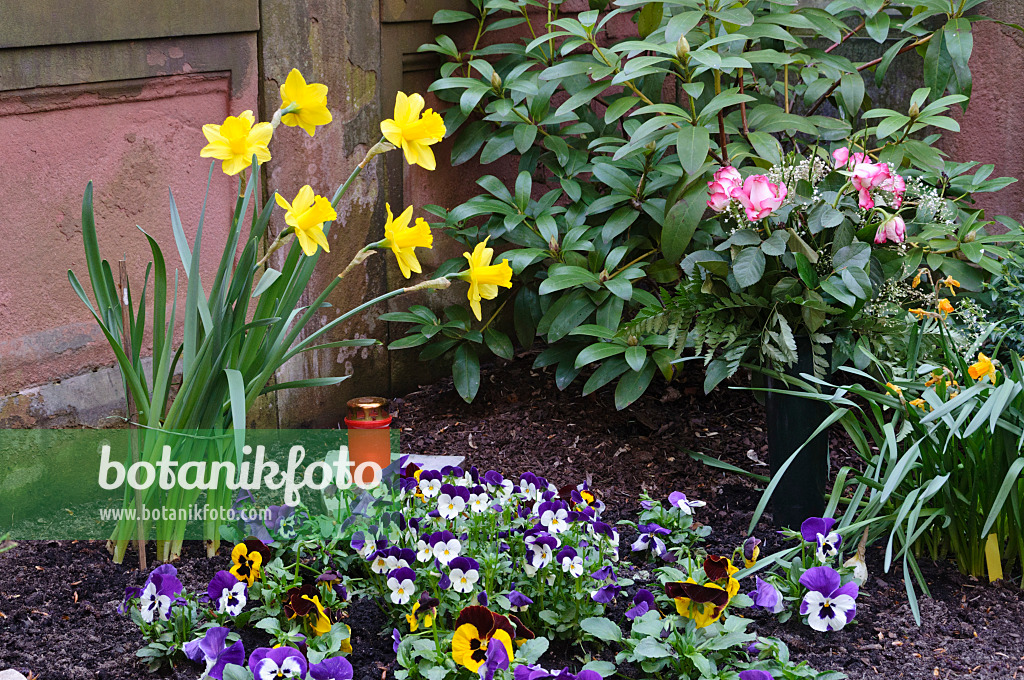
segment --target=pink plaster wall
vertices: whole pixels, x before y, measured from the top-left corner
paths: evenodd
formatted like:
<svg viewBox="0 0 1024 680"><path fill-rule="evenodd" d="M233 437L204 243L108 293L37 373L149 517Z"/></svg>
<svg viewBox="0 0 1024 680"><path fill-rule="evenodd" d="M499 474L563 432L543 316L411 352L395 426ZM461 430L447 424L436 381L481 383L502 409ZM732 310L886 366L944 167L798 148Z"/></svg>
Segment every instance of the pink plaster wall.
<svg viewBox="0 0 1024 680"><path fill-rule="evenodd" d="M254 68L242 87L233 87L228 73L156 77L111 84L94 84L0 93L0 148L4 149L0 176L0 395L112 364L114 358L89 313L68 284L67 270L72 268L89 289L81 235L81 196L88 180L92 180L101 254L112 263L116 278L118 258L127 257L130 279L137 296L150 255L145 238L135 227L142 226L161 244L169 272L169 287L173 287L173 271L181 268L169 220L168 188L173 189L187 235L194 238L207 181L209 161L198 156L205 141L200 127L247 108L256 110L256 76ZM210 189L201 261L205 281L215 272L236 195L237 179L225 176L217 166ZM186 282L183 271L179 275L182 301Z"/></svg>

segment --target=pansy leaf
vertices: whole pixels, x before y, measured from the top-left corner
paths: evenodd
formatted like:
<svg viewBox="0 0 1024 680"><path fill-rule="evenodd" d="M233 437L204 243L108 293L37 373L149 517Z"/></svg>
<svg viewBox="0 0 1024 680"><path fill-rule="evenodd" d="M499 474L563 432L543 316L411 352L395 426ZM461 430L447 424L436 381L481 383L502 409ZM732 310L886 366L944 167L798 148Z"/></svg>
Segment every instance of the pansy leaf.
<svg viewBox="0 0 1024 680"><path fill-rule="evenodd" d="M592 635L598 639L608 642L619 642L622 638L622 632L618 625L609 619L601 617L591 617L583 620L580 624L583 630Z"/></svg>
<svg viewBox="0 0 1024 680"><path fill-rule="evenodd" d="M549 646L549 641L543 637L536 637L536 638L528 640L517 650L515 656L517 662L525 664L534 664L547 650Z"/></svg>

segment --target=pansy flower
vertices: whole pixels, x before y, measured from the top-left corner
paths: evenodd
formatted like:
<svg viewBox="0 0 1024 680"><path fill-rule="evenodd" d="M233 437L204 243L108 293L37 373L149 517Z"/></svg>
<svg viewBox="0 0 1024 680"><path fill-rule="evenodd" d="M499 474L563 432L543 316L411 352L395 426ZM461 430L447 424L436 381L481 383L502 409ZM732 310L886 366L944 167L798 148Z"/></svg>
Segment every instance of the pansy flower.
<svg viewBox="0 0 1024 680"><path fill-rule="evenodd" d="M605 581L613 583L617 582L617 578L612 567L609 565L605 565L589 575L594 579L600 581Z"/></svg>
<svg viewBox="0 0 1024 680"><path fill-rule="evenodd" d="M634 606L625 613L626 618L631 621L651 611L656 609L655 599L653 593L647 589L642 588L637 591L633 598L633 602Z"/></svg>
<svg viewBox="0 0 1024 680"><path fill-rule="evenodd" d="M709 555L705 559L702 566L706 576L711 580L720 582L734 579L730 578L738 571L738 568L732 564L731 560L725 557Z"/></svg>
<svg viewBox="0 0 1024 680"><path fill-rule="evenodd" d="M836 532L831 532L832 528L835 524L835 520L831 518L822 518L813 517L805 519L801 526L800 532L804 541L816 543L816 556L820 562L828 562L836 556L842 544L842 537Z"/></svg>
<svg viewBox="0 0 1024 680"><path fill-rule="evenodd" d="M283 611L289 620L301 619L317 637L330 632L332 626L328 615L320 601L317 589L311 584L306 584L297 588L293 588L286 593Z"/></svg>
<svg viewBox="0 0 1024 680"><path fill-rule="evenodd" d="M515 631L514 635L514 639L517 646L520 646L529 640L534 639L536 637L532 630L526 627L523 623L517 616L510 614L508 617L513 626Z"/></svg>
<svg viewBox="0 0 1024 680"><path fill-rule="evenodd" d="M257 539L247 539L246 541L238 544L233 548L231 556L232 565L228 571L240 581L245 581L250 587L260 576L262 567L265 562L264 555L266 546Z"/></svg>
<svg viewBox="0 0 1024 680"><path fill-rule="evenodd" d="M274 533L283 540L290 540L296 536L296 527L298 518L295 511L295 507L286 505L272 505L267 508L269 517L263 522L268 530Z"/></svg>
<svg viewBox="0 0 1024 680"><path fill-rule="evenodd" d="M490 499L483 487L478 485L469 489L469 508L474 513L481 513L487 510L490 502Z"/></svg>
<svg viewBox="0 0 1024 680"><path fill-rule="evenodd" d="M360 531L354 535L350 542L350 547L358 553L363 559L367 559L378 550L377 541L371 536L369 536Z"/></svg>
<svg viewBox="0 0 1024 680"><path fill-rule="evenodd" d="M821 632L841 630L846 624L853 620L856 614L856 600L859 590L858 585L852 581L843 585L840 574L829 566L820 566L807 569L801 576L798 582L809 590L802 600L800 610L801 615L807 616L807 622L813 629Z"/></svg>
<svg viewBox="0 0 1024 680"><path fill-rule="evenodd" d="M378 550L369 557L371 571L376 574L382 574L390 571L388 560L388 556L386 550Z"/></svg>
<svg viewBox="0 0 1024 680"><path fill-rule="evenodd" d="M452 656L454 661L473 672L477 672L487 659L488 648L493 644L503 646L508 659L513 658L512 640L516 630L508 618L493 612L482 606L471 606L463 609L456 620L452 644Z"/></svg>
<svg viewBox="0 0 1024 680"><path fill-rule="evenodd" d="M441 490L442 484L442 476L440 472L433 470L425 470L421 472L419 480L419 489L425 498L432 498L438 496Z"/></svg>
<svg viewBox="0 0 1024 680"><path fill-rule="evenodd" d="M476 583L479 579L479 565L477 561L466 557L459 556L453 559L449 565L450 568L449 577L452 583L452 587L456 592L463 593L468 593L472 591Z"/></svg>
<svg viewBox="0 0 1024 680"><path fill-rule="evenodd" d="M520 484L520 489L522 494L532 501L537 501L541 500L542 491L547 486L544 480L531 472L526 472L521 475Z"/></svg>
<svg viewBox="0 0 1024 680"><path fill-rule="evenodd" d="M784 600L779 590L772 584L763 580L759 577L755 577L756 588L747 595L753 600L752 608L759 609L765 609L773 614L777 614L783 611L785 608Z"/></svg>
<svg viewBox="0 0 1024 680"><path fill-rule="evenodd" d="M434 557L444 565L449 565L452 560L459 556L462 547L460 541L449 531L437 532L431 536L432 549Z"/></svg>
<svg viewBox="0 0 1024 680"><path fill-rule="evenodd" d="M424 628L432 628L436 609L440 603L438 599L434 597L427 591L423 591L420 595L416 603L414 603L411 613L406 615L406 619L410 627L410 632L416 632L420 624L421 611Z"/></svg>
<svg viewBox="0 0 1024 680"><path fill-rule="evenodd" d="M469 500L469 491L465 487L457 486L450 484L443 484L439 490L437 510L441 517L447 520L452 520L458 517L467 507Z"/></svg>
<svg viewBox="0 0 1024 680"><path fill-rule="evenodd" d="M231 616L238 616L246 605L248 588L245 581L239 581L234 575L227 571L222 570L217 572L208 585L207 594L210 601L218 613L227 614Z"/></svg>
<svg viewBox="0 0 1024 680"><path fill-rule="evenodd" d="M760 551L759 545L761 544L761 540L751 536L743 542L743 555L745 568L750 568L756 564Z"/></svg>
<svg viewBox="0 0 1024 680"><path fill-rule="evenodd" d="M310 664L308 669L310 677L314 680L350 680L353 676L353 669L351 663L345 658L341 656L336 656L324 660L317 664Z"/></svg>
<svg viewBox="0 0 1024 680"><path fill-rule="evenodd" d="M613 602L618 595L622 588L615 583L609 583L591 592L591 599L597 603L606 604Z"/></svg>
<svg viewBox="0 0 1024 680"><path fill-rule="evenodd" d="M511 654L504 645L495 643L487 646L484 662L478 670L479 680L494 680L495 675L498 670L507 670L510 666Z"/></svg>
<svg viewBox="0 0 1024 680"><path fill-rule="evenodd" d="M215 627L208 629L204 637L184 644L182 650L188 658L198 663L205 663L205 670L204 675L218 680L222 680L224 670L227 664L244 665L245 661L245 654L243 642L239 640L228 646L226 642L231 629L224 627Z"/></svg>
<svg viewBox="0 0 1024 680"><path fill-rule="evenodd" d="M579 555L575 549L571 547L565 547L557 554L556 559L561 566L563 571L569 574L575 578L579 578L583 574L584 568L583 557Z"/></svg>
<svg viewBox="0 0 1024 680"><path fill-rule="evenodd" d="M392 632L393 644L393 651L397 654L400 644L401 646L402 639L399 631L396 627Z"/></svg>
<svg viewBox="0 0 1024 680"><path fill-rule="evenodd" d="M424 537L418 538L417 545L416 559L420 562L429 562L435 559L433 552L433 546L430 540L430 535Z"/></svg>
<svg viewBox="0 0 1024 680"><path fill-rule="evenodd" d="M739 680L774 680L774 676L770 672L758 669L748 669L739 672Z"/></svg>
<svg viewBox="0 0 1024 680"><path fill-rule="evenodd" d="M568 510L562 502L558 501L548 501L540 504L538 508L538 514L540 518L540 522L551 534L559 534L569 530L568 515Z"/></svg>
<svg viewBox="0 0 1024 680"><path fill-rule="evenodd" d="M525 611L529 605L533 604L535 602L523 593L514 589L509 592L508 598L510 603L510 608L514 611Z"/></svg>
<svg viewBox="0 0 1024 680"><path fill-rule="evenodd" d="M688 500L685 494L681 492L676 491L669 494L668 500L672 506L682 511L683 514L692 515L693 509L698 507L702 507L706 505L705 501L695 500Z"/></svg>
<svg viewBox="0 0 1024 680"><path fill-rule="evenodd" d="M390 597L393 603L400 605L404 605L408 603L416 591L414 583L416 576L415 572L410 568L404 566L393 571L388 575L387 584L391 592Z"/></svg>
<svg viewBox="0 0 1024 680"><path fill-rule="evenodd" d="M731 594L723 587L714 583L703 585L696 583L691 577L684 582L670 582L665 584L666 594L674 600L678 614L687 618L693 619L698 628L706 627L717 621L723 613L731 598Z"/></svg>
<svg viewBox="0 0 1024 680"><path fill-rule="evenodd" d="M140 615L145 623L152 623L156 620L168 620L172 603L176 600L184 588L177 576L177 570L173 565L165 564L153 570L148 577L142 589L140 596Z"/></svg>
<svg viewBox="0 0 1024 680"><path fill-rule="evenodd" d="M295 679L302 680L306 676L308 665L305 656L298 650L290 647L264 648L255 649L249 657L248 665L256 680L270 680Z"/></svg>
<svg viewBox="0 0 1024 680"><path fill-rule="evenodd" d="M669 555L666 545L662 537L671 535L671 531L655 523L640 524L638 528L639 535L637 539L631 546L632 551L635 552L650 549L658 556L664 558Z"/></svg>
<svg viewBox="0 0 1024 680"><path fill-rule="evenodd" d="M553 552L554 548L558 547L558 540L553 536L543 532L526 535L526 544L529 550L527 557L528 562L526 566L527 573L531 575L540 569L542 569L549 565L553 559Z"/></svg>

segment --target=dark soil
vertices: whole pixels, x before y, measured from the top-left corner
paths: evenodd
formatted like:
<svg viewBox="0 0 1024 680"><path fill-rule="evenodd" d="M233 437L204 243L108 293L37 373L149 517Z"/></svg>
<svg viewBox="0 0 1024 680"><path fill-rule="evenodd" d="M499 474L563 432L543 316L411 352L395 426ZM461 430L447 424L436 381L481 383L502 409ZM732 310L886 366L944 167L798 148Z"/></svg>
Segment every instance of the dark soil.
<svg viewBox="0 0 1024 680"><path fill-rule="evenodd" d="M762 410L748 390L724 388L706 397L697 381L655 386L629 410L616 412L609 393L580 397L578 383L559 393L548 370L531 370L532 355L483 370L481 391L473 405L464 404L447 380L394 400L396 426L402 429L402 452L466 456L468 463L514 476L529 469L560 485L587 480L608 505L611 517L633 517L640 490L659 498L676 489L708 502L697 517L714 528L708 549L729 554L742 540L761 492L749 478L710 468L691 459L684 450L698 451L760 474L767 473L767 449ZM782 625L769 616L757 616L754 628L760 634L780 637L790 645L792 656L822 670L839 669L853 678L1024 678L1024 600L1018 583L982 584L962 576L951 564L921 563L935 598L921 600L922 627L914 625L901 576L883 573L880 549L867 551L871 577L858 602L857 624L824 637L794 619ZM27 542L0 556L0 667L35 673L45 680L135 680L149 675L134 653L143 641L129 618L116 612L126 586L141 584L136 555L130 552L122 565L113 565L101 542L39 542ZM354 601L347 611L353 633L355 680L377 680L388 675L394 659L385 616L373 601ZM187 546L178 572L187 589L200 590L228 558L205 559L202 547ZM755 531L769 550L778 544L768 514ZM832 436L833 456L844 464L855 459L844 439ZM187 663L175 671L163 671L158 677L195 679L200 667ZM544 660L554 666L562 656L554 645ZM245 636L247 651L261 641Z"/></svg>

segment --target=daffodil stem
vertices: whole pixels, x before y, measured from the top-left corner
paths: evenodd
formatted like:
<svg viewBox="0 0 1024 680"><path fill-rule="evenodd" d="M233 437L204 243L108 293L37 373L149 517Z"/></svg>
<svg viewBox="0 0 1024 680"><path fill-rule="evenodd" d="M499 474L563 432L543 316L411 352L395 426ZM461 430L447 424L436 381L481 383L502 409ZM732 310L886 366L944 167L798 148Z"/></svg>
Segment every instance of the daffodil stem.
<svg viewBox="0 0 1024 680"><path fill-rule="evenodd" d="M290 227L278 235L268 248L264 256L256 264L257 269L265 265L265 264L271 255L287 243L291 241L289 237L293 235L294 229Z"/></svg>

